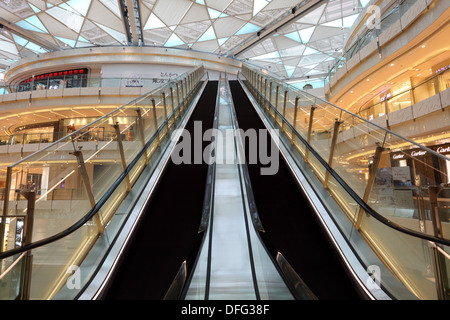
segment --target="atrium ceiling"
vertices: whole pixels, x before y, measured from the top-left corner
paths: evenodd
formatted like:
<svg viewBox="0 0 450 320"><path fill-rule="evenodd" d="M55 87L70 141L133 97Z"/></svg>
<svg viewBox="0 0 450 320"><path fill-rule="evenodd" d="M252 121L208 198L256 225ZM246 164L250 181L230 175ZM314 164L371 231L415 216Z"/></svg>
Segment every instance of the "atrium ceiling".
<svg viewBox="0 0 450 320"><path fill-rule="evenodd" d="M265 68L280 78L295 79L323 76L341 55L349 31L357 17L370 0L67 0L0 0L0 81L8 66L19 59L47 52L94 46L165 46L207 52L241 59ZM263 33L278 23L280 27L262 37Z"/></svg>

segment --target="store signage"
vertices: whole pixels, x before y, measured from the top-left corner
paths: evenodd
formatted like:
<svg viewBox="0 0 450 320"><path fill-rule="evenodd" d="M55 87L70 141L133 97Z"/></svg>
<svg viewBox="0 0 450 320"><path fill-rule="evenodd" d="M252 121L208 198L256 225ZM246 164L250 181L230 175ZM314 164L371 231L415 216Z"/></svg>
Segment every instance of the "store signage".
<svg viewBox="0 0 450 320"><path fill-rule="evenodd" d="M404 158L404 154L394 154L393 157L394 160L403 159Z"/></svg>
<svg viewBox="0 0 450 320"><path fill-rule="evenodd" d="M442 67L436 70L435 73L437 74L450 68L450 65L448 65L443 67Z"/></svg>
<svg viewBox="0 0 450 320"><path fill-rule="evenodd" d="M439 153L449 153L450 151L450 146L446 146L448 147L438 147L436 151Z"/></svg>
<svg viewBox="0 0 450 320"><path fill-rule="evenodd" d="M49 78L60 77L68 76L83 75L88 73L88 69L84 68L82 69L76 69L53 72L43 74L35 76L33 76L28 79L21 81L20 84L30 83L34 81L35 80L41 80Z"/></svg>
<svg viewBox="0 0 450 320"><path fill-rule="evenodd" d="M413 151L411 152L411 156L422 156L426 154L427 152L428 151L421 150L419 151Z"/></svg>

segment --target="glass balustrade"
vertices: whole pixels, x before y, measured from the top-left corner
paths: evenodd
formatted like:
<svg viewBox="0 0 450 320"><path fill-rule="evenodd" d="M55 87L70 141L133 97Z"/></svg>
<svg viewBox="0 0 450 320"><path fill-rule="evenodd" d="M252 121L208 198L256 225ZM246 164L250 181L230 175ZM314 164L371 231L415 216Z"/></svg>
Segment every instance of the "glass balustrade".
<svg viewBox="0 0 450 320"><path fill-rule="evenodd" d="M434 150L415 143L365 119L260 72L252 67L244 65L240 77L267 116L271 118L292 145L291 150L302 158L346 215L345 220L334 212L330 212L335 221L350 221L352 227L348 229L341 225L348 240L355 243L356 234L363 237L371 249L391 272L418 299L448 299L449 278L447 269L450 255L450 219L449 215L450 193L450 158L444 154L450 147L444 146ZM381 283L394 298L401 299L405 295L385 279L381 279ZM369 264L367 248L353 247L364 263Z"/></svg>
<svg viewBox="0 0 450 320"><path fill-rule="evenodd" d="M200 87L205 73L202 65L194 69L105 115L6 168L0 175L1 197L2 202L0 232L0 278L0 296L5 298L50 299L58 295L59 290L65 286L72 266L79 266L99 237L107 231L107 242L113 239L118 229L113 232L105 230L117 210L138 180L146 166L155 167L162 148L170 143L170 134L176 127ZM98 258L88 270L83 272L83 283L88 281L107 249L105 244L98 253ZM17 220L21 225L34 226L28 238L20 234ZM34 139L39 141L45 135L22 135L22 144ZM21 255L13 252L30 245L35 247ZM17 276L22 280L16 281Z"/></svg>

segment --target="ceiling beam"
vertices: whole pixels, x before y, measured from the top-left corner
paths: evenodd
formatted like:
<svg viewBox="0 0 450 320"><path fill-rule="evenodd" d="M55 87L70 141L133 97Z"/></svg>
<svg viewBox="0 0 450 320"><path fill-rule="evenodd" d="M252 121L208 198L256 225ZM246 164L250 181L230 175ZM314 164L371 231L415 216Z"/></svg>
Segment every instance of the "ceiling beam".
<svg viewBox="0 0 450 320"><path fill-rule="evenodd" d="M248 50L267 38L279 32L283 28L294 22L318 7L324 3L329 0L304 0L294 8L290 9L288 14L282 17L274 22L263 28L254 35L237 47L227 53L226 56L231 57L236 57Z"/></svg>
<svg viewBox="0 0 450 320"><path fill-rule="evenodd" d="M40 46L42 48L48 51L56 51L63 50L62 48L38 36L33 33L18 26L0 17L0 23L3 27L3 28L11 33L21 37Z"/></svg>

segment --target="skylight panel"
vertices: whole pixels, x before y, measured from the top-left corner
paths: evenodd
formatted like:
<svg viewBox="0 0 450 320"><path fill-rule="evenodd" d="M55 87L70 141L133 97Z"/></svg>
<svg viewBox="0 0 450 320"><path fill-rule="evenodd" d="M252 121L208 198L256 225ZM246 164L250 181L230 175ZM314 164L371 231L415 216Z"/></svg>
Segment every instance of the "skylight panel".
<svg viewBox="0 0 450 320"><path fill-rule="evenodd" d="M153 13L151 13L151 14L145 26L144 25L144 30L154 29L163 27L167 26Z"/></svg>
<svg viewBox="0 0 450 320"><path fill-rule="evenodd" d="M184 43L174 32L170 37L165 44L165 46L171 47L175 46L184 45Z"/></svg>
<svg viewBox="0 0 450 320"><path fill-rule="evenodd" d="M55 35L55 38L59 40L68 46L73 47L71 48L75 47L76 41L74 40L61 37L56 37Z"/></svg>
<svg viewBox="0 0 450 320"><path fill-rule="evenodd" d="M222 14L223 13L216 10L209 8L208 7L208 12L211 19L215 19L221 16Z"/></svg>
<svg viewBox="0 0 450 320"><path fill-rule="evenodd" d="M84 21L84 18L72 12L63 9L57 6L55 6L45 11L57 20L73 30L78 33L80 31Z"/></svg>
<svg viewBox="0 0 450 320"><path fill-rule="evenodd" d="M99 27L105 31L120 43L127 43L127 39L125 35L125 34L101 24L97 23L96 23L98 27Z"/></svg>
<svg viewBox="0 0 450 320"><path fill-rule="evenodd" d="M103 4L104 5L110 10L118 17L120 18L121 16L121 14L119 6L117 0L100 0Z"/></svg>
<svg viewBox="0 0 450 320"><path fill-rule="evenodd" d="M254 0L253 11L253 16L254 16L260 12L263 8L269 4L269 1L263 0Z"/></svg>
<svg viewBox="0 0 450 320"><path fill-rule="evenodd" d="M261 29L260 27L255 25L251 23L248 23L242 27L236 34L236 35L240 35L257 32L258 31Z"/></svg>
<svg viewBox="0 0 450 320"><path fill-rule="evenodd" d="M274 51L276 52L273 52L257 56L249 59L253 60L261 60L276 59L280 58L280 55L278 51Z"/></svg>
<svg viewBox="0 0 450 320"><path fill-rule="evenodd" d="M35 44L31 42L28 42L25 46L26 48L35 52L36 53L43 53L47 52L47 51Z"/></svg>
<svg viewBox="0 0 450 320"><path fill-rule="evenodd" d="M15 24L22 28L32 31L38 32L42 33L47 31L44 31L31 24L24 20L18 22Z"/></svg>
<svg viewBox="0 0 450 320"><path fill-rule="evenodd" d="M284 36L301 43L302 42L299 34L297 31L287 34L284 35Z"/></svg>
<svg viewBox="0 0 450 320"><path fill-rule="evenodd" d="M303 55L307 55L320 53L320 52L316 50L309 47L307 47L303 53Z"/></svg>
<svg viewBox="0 0 450 320"><path fill-rule="evenodd" d="M286 66L285 64L285 68L288 78L290 78L291 77L295 70L295 67L290 66Z"/></svg>
<svg viewBox="0 0 450 320"><path fill-rule="evenodd" d="M216 39L216 36L214 30L212 26L210 26L206 32L202 35L198 41L198 42L210 40Z"/></svg>
<svg viewBox="0 0 450 320"><path fill-rule="evenodd" d="M312 27L308 28L301 30L298 31L300 35L301 39L303 43L307 43L310 39L313 33L314 33L315 27Z"/></svg>
<svg viewBox="0 0 450 320"><path fill-rule="evenodd" d="M345 28L349 28L352 27L356 19L358 18L359 14L353 14L355 15L348 16L343 18L343 25Z"/></svg>
<svg viewBox="0 0 450 320"><path fill-rule="evenodd" d="M39 13L41 10L32 4L30 3L28 3L28 4L35 13Z"/></svg>
<svg viewBox="0 0 450 320"><path fill-rule="evenodd" d="M82 15L85 17L89 9L91 2L91 0L71 0L65 3L69 5Z"/></svg>
<svg viewBox="0 0 450 320"><path fill-rule="evenodd" d="M29 41L21 37L14 34L12 34L13 36L14 41L19 45L24 46L29 42Z"/></svg>
<svg viewBox="0 0 450 320"><path fill-rule="evenodd" d="M37 16L34 15L30 17L24 20L26 20L26 21L40 29L42 33L43 32L48 33L46 28L45 27L42 23Z"/></svg>
<svg viewBox="0 0 450 320"><path fill-rule="evenodd" d="M218 39L219 46L222 46L224 42L225 43L229 38L230 37L228 37L224 38Z"/></svg>

